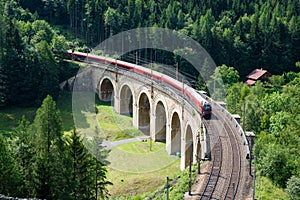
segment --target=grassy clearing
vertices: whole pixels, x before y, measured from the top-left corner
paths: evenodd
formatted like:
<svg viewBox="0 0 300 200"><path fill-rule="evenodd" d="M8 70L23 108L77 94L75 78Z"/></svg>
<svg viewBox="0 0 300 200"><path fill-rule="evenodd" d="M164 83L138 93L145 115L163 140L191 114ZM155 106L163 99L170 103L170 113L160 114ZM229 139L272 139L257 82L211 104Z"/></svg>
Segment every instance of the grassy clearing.
<svg viewBox="0 0 300 200"><path fill-rule="evenodd" d="M174 162L176 162L178 158L174 156L169 156L166 152L165 148L165 144L163 143L152 142L152 149L150 152L150 146L149 142L134 142L115 147L110 153L107 159L111 162L110 167L119 171L131 173L145 173L154 171L158 171L163 168L170 166Z"/></svg>
<svg viewBox="0 0 300 200"><path fill-rule="evenodd" d="M60 111L63 123L63 131L70 131L73 129L74 125L72 110L72 93L70 92L61 92L57 100L57 107Z"/></svg>
<svg viewBox="0 0 300 200"><path fill-rule="evenodd" d="M257 176L256 183L256 199L261 200L275 200L273 199L279 200L283 200L287 199L286 195L283 189L281 188L279 188L272 183L270 179L262 176Z"/></svg>
<svg viewBox="0 0 300 200"><path fill-rule="evenodd" d="M88 108L80 113L73 113L72 102L72 92L61 92L59 97L57 101L57 105L61 113L63 124L63 130L66 132L70 131L74 126L73 114L77 120L76 128L79 128L79 131L85 136L92 136L95 132L95 128L98 123L101 135L104 138L113 141L135 137L142 135L142 132L134 128L132 124L132 117L120 115L114 112L113 107L109 104L102 102L95 98L95 110ZM88 95L95 95L87 93L83 95L82 99L77 99L78 103L86 101Z"/></svg>
<svg viewBox="0 0 300 200"><path fill-rule="evenodd" d="M140 154L147 154L151 153L151 154L159 152L162 150L165 151L165 143L157 142L153 142L149 140L146 141L148 142L135 142L122 145L116 148L129 153Z"/></svg>
<svg viewBox="0 0 300 200"><path fill-rule="evenodd" d="M143 135L143 133L135 128L133 126L131 117L127 116L120 115L115 113L112 106L102 103L104 102L98 102L100 103L96 107L98 111L97 118L101 131L101 136L111 141L115 141L118 140L131 138Z"/></svg>
<svg viewBox="0 0 300 200"><path fill-rule="evenodd" d="M173 178L180 173L179 165L180 163L180 159L176 157L170 157L166 152L160 150L165 148L165 144L161 143L152 143L152 151L150 151L150 146L149 142L134 142L118 146L112 149L109 159L111 163L108 170L108 178L114 185L108 188L112 197L126 196L127 197L139 195L150 192L152 192L163 186L165 183L167 176ZM130 153L131 156L124 156L127 158L123 159L123 155L119 155L120 151L126 154ZM120 157L115 157L113 161L111 159L112 155L116 154Z"/></svg>
<svg viewBox="0 0 300 200"><path fill-rule="evenodd" d="M6 107L8 108L4 108L0 109L0 133L5 134L10 134L18 125L23 115L31 122L33 121L36 113L37 107ZM69 92L61 92L57 100L57 106L60 111L62 117L63 125L63 130L66 131L70 131L74 125L73 121L72 110L71 93Z"/></svg>
<svg viewBox="0 0 300 200"><path fill-rule="evenodd" d="M108 159L110 163L108 171L108 179L115 184L108 188L112 196L132 196L138 194L142 194L146 192L152 191L163 185L167 176L171 177L180 172L179 167L180 159L176 157L169 157L165 150L165 144L161 143L152 143L152 148L150 152L150 141L146 142L135 142L122 145L113 148L109 155ZM138 136L143 135L142 132L133 127L131 117L119 115L114 112L113 107L108 104L101 102L96 99L96 110L94 114L92 109L87 108L85 112L80 113L78 117L84 117L85 121L81 124L84 129L80 130L85 133L85 136L92 136L94 130L93 129L97 122L100 128L101 136L111 141L121 140ZM85 103L85 99L92 100L87 98L86 96L79 95L78 102L82 102Z"/></svg>
<svg viewBox="0 0 300 200"><path fill-rule="evenodd" d="M0 134L5 134L9 135L18 125L23 115L25 116L27 120L33 121L35 115L36 109L37 108L31 107L27 108L21 107L8 107L10 108L6 108L0 109Z"/></svg>

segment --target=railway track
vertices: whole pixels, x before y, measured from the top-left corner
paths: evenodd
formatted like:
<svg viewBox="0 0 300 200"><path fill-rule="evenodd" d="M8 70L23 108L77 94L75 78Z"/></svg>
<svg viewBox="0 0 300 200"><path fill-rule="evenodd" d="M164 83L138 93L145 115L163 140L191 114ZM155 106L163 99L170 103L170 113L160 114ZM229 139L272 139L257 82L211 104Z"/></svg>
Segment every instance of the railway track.
<svg viewBox="0 0 300 200"><path fill-rule="evenodd" d="M207 127L210 139L211 151L211 165L209 169L209 174L206 181L202 187L201 191L195 199L205 200L210 199L228 200L231 199L242 199L242 190L240 182L242 178L241 174L243 166L243 161L242 163L241 156L242 150L240 138L238 138L238 134L236 132L232 127L229 121L220 110L215 108L214 113L211 120L205 122L206 127Z"/></svg>
<svg viewBox="0 0 300 200"><path fill-rule="evenodd" d="M202 200L211 199L214 192L216 188L217 183L220 176L221 169L222 163L222 144L220 140L220 137L218 137L218 139L211 152L212 162L211 169L210 167L210 172L208 180L205 185L204 189L201 195L200 200Z"/></svg>

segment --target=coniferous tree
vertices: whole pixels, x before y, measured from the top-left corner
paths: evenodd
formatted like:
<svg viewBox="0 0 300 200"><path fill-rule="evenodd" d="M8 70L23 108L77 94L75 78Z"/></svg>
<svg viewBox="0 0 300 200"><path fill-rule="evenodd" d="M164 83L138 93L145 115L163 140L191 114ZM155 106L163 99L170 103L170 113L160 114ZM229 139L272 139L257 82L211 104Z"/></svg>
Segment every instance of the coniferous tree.
<svg viewBox="0 0 300 200"><path fill-rule="evenodd" d="M68 158L65 154L65 147L62 138L62 125L61 118L59 112L56 108L56 105L52 98L48 95L44 100L41 106L37 111L36 116L32 125L32 130L34 131L34 135L35 139L34 144L35 154L33 158L34 160L34 166L33 166L35 185L36 196L39 198L52 199L68 199L69 190L67 180L71 177L69 177L67 172L65 172L69 170L68 162Z"/></svg>
<svg viewBox="0 0 300 200"><path fill-rule="evenodd" d="M6 29L4 36L5 44L4 42L3 48L4 54L3 54L1 66L2 70L2 88L4 95L4 100L6 104L18 104L22 103L22 97L24 94L22 91L23 88L26 87L24 74L25 70L24 66L22 65L24 60L24 56L23 52L24 48L23 42L20 35L18 30L15 24L16 20L6 16L7 24ZM20 98L15 98L18 96Z"/></svg>
<svg viewBox="0 0 300 200"><path fill-rule="evenodd" d="M58 95L59 73L58 65L55 60L53 52L51 50L49 44L44 41L42 41L37 44L36 43L36 48L39 53L38 53L39 75L40 75L39 82L39 89L37 99L38 102L45 98L47 94L49 94L55 97Z"/></svg>
<svg viewBox="0 0 300 200"><path fill-rule="evenodd" d="M67 138L68 150L72 163L72 174L71 178L73 186L72 190L72 194L71 194L73 199L88 199L92 196L89 190L91 188L92 180L90 176L89 175L89 169L91 168L92 164L91 156L88 153L83 143L83 140L76 130L74 129L71 135Z"/></svg>
<svg viewBox="0 0 300 200"><path fill-rule="evenodd" d="M108 194L107 186L112 184L111 182L107 180L107 170L106 168L109 163L106 159L110 151L106 149L102 146L103 139L99 136L99 131L96 127L96 133L94 138L93 136L93 140L88 142L87 145L88 148L93 157L92 158L93 165L91 169L90 169L93 175L94 184L95 192L95 199L104 199L108 198L109 192Z"/></svg>
<svg viewBox="0 0 300 200"><path fill-rule="evenodd" d="M18 169L15 161L13 157L13 154L6 139L0 133L0 185L0 194L4 194L10 196L20 195L19 194L17 189L20 183L20 177Z"/></svg>
<svg viewBox="0 0 300 200"><path fill-rule="evenodd" d="M20 191L21 196L26 197L30 197L34 195L32 192L34 188L33 187L33 179L32 168L33 156L32 137L30 134L31 131L29 121L26 120L25 116L22 116L22 118L16 130L16 134L15 149L15 159L19 164L19 168L22 179L22 181L19 189Z"/></svg>

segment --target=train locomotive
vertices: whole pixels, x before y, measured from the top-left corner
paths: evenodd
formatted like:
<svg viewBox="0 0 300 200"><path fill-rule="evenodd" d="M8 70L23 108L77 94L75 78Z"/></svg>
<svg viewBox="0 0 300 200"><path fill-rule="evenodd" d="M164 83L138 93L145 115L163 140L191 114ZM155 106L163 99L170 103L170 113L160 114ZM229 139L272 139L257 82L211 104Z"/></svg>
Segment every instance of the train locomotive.
<svg viewBox="0 0 300 200"><path fill-rule="evenodd" d="M135 64L102 56L100 56L69 50L67 51L69 58L75 59L81 61L86 61L98 63L110 64L123 69L132 71L138 74L151 78L159 83L167 84L173 88L185 94L189 101L195 106L202 117L207 120L211 119L212 109L211 105L204 99L202 95L201 95L188 85L183 85L181 82L163 74L149 69Z"/></svg>

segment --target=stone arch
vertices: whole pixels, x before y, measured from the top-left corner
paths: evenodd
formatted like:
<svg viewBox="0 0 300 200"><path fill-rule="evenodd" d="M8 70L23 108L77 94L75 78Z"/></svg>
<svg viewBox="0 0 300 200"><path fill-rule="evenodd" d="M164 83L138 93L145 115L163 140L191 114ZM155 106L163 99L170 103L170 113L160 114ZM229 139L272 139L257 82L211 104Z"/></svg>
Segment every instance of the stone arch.
<svg viewBox="0 0 300 200"><path fill-rule="evenodd" d="M193 162L193 134L191 126L188 124L186 128L185 135L185 169L188 165L189 166L190 161Z"/></svg>
<svg viewBox="0 0 300 200"><path fill-rule="evenodd" d="M133 114L133 94L131 89L127 84L123 84L125 85L121 86L120 93L119 98L120 96L120 114L125 115L132 116Z"/></svg>
<svg viewBox="0 0 300 200"><path fill-rule="evenodd" d="M181 152L181 123L179 115L176 111L174 112L173 113L171 119L171 150L170 154L176 155L176 154Z"/></svg>
<svg viewBox="0 0 300 200"><path fill-rule="evenodd" d="M145 92L141 92L138 99L138 105L137 103L138 109L138 127L141 131L147 135L150 135L150 121L151 113L150 100L148 96Z"/></svg>
<svg viewBox="0 0 300 200"><path fill-rule="evenodd" d="M167 118L166 105L162 100L158 100L155 106L155 141L166 142L167 128Z"/></svg>
<svg viewBox="0 0 300 200"><path fill-rule="evenodd" d="M101 101L108 102L112 102L114 97L114 87L112 82L109 78L105 77L107 78L103 78L99 85L99 98Z"/></svg>

